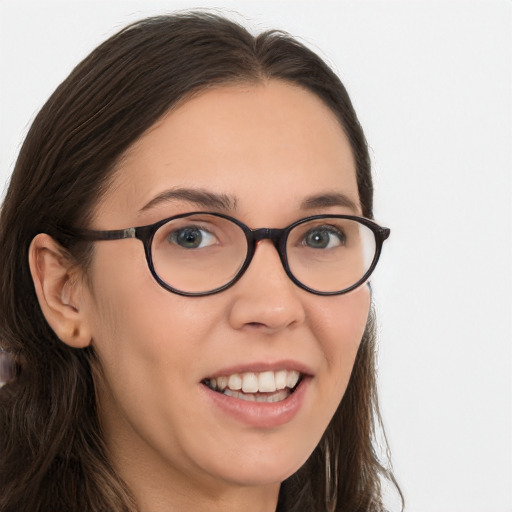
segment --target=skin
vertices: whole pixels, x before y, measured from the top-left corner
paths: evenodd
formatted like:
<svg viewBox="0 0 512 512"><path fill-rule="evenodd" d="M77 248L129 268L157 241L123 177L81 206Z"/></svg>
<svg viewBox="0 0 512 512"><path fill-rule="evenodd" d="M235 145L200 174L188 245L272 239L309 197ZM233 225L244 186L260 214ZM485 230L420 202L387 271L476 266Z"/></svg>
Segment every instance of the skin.
<svg viewBox="0 0 512 512"><path fill-rule="evenodd" d="M275 511L279 485L305 462L324 432L345 391L369 312L370 296L366 285L344 295L324 297L303 291L289 280L270 241L261 241L249 269L234 286L216 295L190 298L167 292L154 281L147 267L141 242L133 239L96 243L92 264L85 279L76 268L67 263L54 241L45 235L38 235L31 246L30 261L38 296L49 323L64 342L79 348L92 342L101 362L102 374L96 378L102 424L115 467L128 484L142 512L205 511ZM274 80L262 84L225 86L203 92L166 115L130 149L120 163L111 188L96 209L92 229L118 229L152 223L172 215L195 210L213 210L184 200L158 201L148 208L143 207L164 191L176 187L199 189L235 197L237 206L224 211L252 227L282 227L309 215L325 213L361 214L353 158L347 138L332 112L313 94L295 86ZM253 363L271 363L286 360L305 364L312 374L301 407L291 421L271 429L251 426L230 417L205 398L202 380L228 367ZM354 203L354 207L335 205L303 209L300 204L309 196L339 191Z"/></svg>

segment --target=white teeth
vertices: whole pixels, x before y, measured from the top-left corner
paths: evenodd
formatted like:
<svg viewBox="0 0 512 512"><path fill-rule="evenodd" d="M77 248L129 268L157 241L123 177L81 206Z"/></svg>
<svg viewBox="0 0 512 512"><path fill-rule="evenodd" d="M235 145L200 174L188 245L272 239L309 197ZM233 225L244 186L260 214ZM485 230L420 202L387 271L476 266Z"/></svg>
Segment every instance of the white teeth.
<svg viewBox="0 0 512 512"><path fill-rule="evenodd" d="M259 388L259 392L272 392L276 391L276 387L275 383L274 372L272 371L267 371L259 374L258 380Z"/></svg>
<svg viewBox="0 0 512 512"><path fill-rule="evenodd" d="M264 395L257 395L250 393L245 393L238 391L230 390L228 387L224 392L225 395L240 399L247 401L260 402L273 403L281 401L287 398L291 393L289 389L277 391L275 393Z"/></svg>
<svg viewBox="0 0 512 512"><path fill-rule="evenodd" d="M276 372L275 373L275 383L276 389L280 390L286 388L287 374L288 372L285 370L281 370Z"/></svg>
<svg viewBox="0 0 512 512"><path fill-rule="evenodd" d="M239 392L241 391L234 391L227 388L224 392L225 395L244 400L249 401L256 401L255 395L254 394Z"/></svg>
<svg viewBox="0 0 512 512"><path fill-rule="evenodd" d="M234 374L230 376L229 377L229 378L227 386L232 390L240 390L242 387L242 380L239 374Z"/></svg>
<svg viewBox="0 0 512 512"><path fill-rule="evenodd" d="M280 390L270 395L267 395L267 401L272 403L275 402L281 401L288 397L290 395L291 391L287 389L283 390Z"/></svg>
<svg viewBox="0 0 512 512"><path fill-rule="evenodd" d="M291 372L287 372L287 377L286 381L287 387L292 388L296 385L299 379L300 375L298 371L289 371Z"/></svg>
<svg viewBox="0 0 512 512"><path fill-rule="evenodd" d="M236 391L240 390L247 394L260 392L261 393L273 393L288 388L293 389L297 384L301 374L295 370L277 370L279 371L249 372L241 374L236 373L228 376L221 376L214 378L210 378L208 383L211 388L218 391L225 391L229 390Z"/></svg>
<svg viewBox="0 0 512 512"><path fill-rule="evenodd" d="M228 385L228 377L222 376L221 377L217 377L217 389L222 390L224 390Z"/></svg>
<svg viewBox="0 0 512 512"><path fill-rule="evenodd" d="M257 375L251 372L242 374L242 391L245 393L253 393L258 392L259 388L258 378Z"/></svg>

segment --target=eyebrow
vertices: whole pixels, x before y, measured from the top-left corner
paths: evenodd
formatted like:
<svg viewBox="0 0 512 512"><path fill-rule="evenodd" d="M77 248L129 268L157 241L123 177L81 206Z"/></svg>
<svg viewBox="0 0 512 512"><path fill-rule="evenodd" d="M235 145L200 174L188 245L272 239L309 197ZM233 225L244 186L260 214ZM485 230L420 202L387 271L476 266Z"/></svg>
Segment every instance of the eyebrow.
<svg viewBox="0 0 512 512"><path fill-rule="evenodd" d="M173 188L162 192L152 199L140 209L139 213L146 211L162 203L176 201L184 201L195 204L201 207L223 210L236 210L237 201L235 197L224 194L219 194L201 189L179 188Z"/></svg>
<svg viewBox="0 0 512 512"><path fill-rule="evenodd" d="M202 189L180 188L173 188L162 192L152 199L140 209L139 213L144 212L161 204L174 201L184 201L195 204L201 207L229 211L235 211L237 206L237 201L235 197L225 194L220 194ZM299 207L303 210L311 210L336 206L345 207L355 212L359 209L355 202L345 194L338 192L332 193L324 193L311 196L304 199Z"/></svg>
<svg viewBox="0 0 512 512"><path fill-rule="evenodd" d="M301 204L301 209L308 210L319 208L324 208L336 206L345 207L357 212L359 208L357 204L345 194L338 192L327 193L310 196L303 200Z"/></svg>

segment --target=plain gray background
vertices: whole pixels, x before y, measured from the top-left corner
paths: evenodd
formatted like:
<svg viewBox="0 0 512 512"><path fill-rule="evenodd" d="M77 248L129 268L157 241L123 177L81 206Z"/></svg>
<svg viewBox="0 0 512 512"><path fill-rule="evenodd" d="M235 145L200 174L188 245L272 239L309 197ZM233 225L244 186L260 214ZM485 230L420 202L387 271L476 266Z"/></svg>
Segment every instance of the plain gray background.
<svg viewBox="0 0 512 512"><path fill-rule="evenodd" d="M0 187L7 181L28 125L47 97L78 61L109 35L131 21L149 15L190 7L219 6L244 13L253 29L281 28L301 37L336 68L351 95L371 146L376 186L376 219L393 230L373 283L380 333L380 383L382 411L393 455L394 468L411 512L512 512L512 350L512 206L512 2L508 1L312 1L207 1L199 2L149 1L0 1L0 6Z"/></svg>

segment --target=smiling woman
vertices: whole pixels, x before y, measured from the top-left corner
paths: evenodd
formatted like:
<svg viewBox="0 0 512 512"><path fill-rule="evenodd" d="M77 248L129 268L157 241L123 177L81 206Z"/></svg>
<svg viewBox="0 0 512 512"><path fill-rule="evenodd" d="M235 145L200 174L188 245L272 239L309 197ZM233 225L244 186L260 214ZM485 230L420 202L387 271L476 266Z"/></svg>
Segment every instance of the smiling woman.
<svg viewBox="0 0 512 512"><path fill-rule="evenodd" d="M365 139L342 83L318 57L286 34L270 32L254 37L236 23L211 14L191 13L143 20L113 36L84 60L55 92L35 120L19 156L2 211L0 225L1 290L0 305L0 342L16 359L15 377L0 390L1 511L288 511L384 511L380 480L393 478L375 455L374 436L379 423L374 366L374 330L369 280L389 231L371 220L373 191Z"/></svg>

